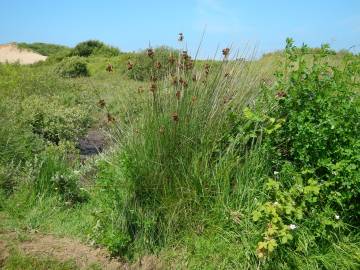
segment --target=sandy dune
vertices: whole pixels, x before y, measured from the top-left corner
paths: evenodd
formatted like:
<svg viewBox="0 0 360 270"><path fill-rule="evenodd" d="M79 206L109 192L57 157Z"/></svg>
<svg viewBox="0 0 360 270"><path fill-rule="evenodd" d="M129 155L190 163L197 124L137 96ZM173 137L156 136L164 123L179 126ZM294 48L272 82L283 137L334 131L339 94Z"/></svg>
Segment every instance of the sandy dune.
<svg viewBox="0 0 360 270"><path fill-rule="evenodd" d="M17 47L15 43L10 44L0 45L0 62L3 63L7 62L10 63L14 63L18 61L21 64L32 64L37 62L46 60L47 57L31 51L30 50L20 49Z"/></svg>

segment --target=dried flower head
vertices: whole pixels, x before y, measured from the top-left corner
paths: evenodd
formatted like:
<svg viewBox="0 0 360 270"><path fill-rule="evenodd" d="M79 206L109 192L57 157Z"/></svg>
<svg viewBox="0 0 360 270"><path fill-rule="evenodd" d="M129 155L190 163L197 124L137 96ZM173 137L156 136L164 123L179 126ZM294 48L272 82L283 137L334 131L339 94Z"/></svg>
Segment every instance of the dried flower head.
<svg viewBox="0 0 360 270"><path fill-rule="evenodd" d="M138 89L138 93L143 93L144 92L144 88L141 86L139 86Z"/></svg>
<svg viewBox="0 0 360 270"><path fill-rule="evenodd" d="M284 91L280 91L276 94L276 98L283 98L287 96L287 95Z"/></svg>
<svg viewBox="0 0 360 270"><path fill-rule="evenodd" d="M177 85L178 81L177 77L176 76L172 76L172 85Z"/></svg>
<svg viewBox="0 0 360 270"><path fill-rule="evenodd" d="M208 76L210 69L210 65L209 64L205 64L204 68L206 76Z"/></svg>
<svg viewBox="0 0 360 270"><path fill-rule="evenodd" d="M188 85L188 84L182 77L181 79L180 77L179 82L183 87L187 87Z"/></svg>
<svg viewBox="0 0 360 270"><path fill-rule="evenodd" d="M179 121L179 117L177 112L173 112L172 115L171 115L174 122L178 122Z"/></svg>
<svg viewBox="0 0 360 270"><path fill-rule="evenodd" d="M194 61L190 59L186 62L186 64L185 65L187 70L191 70L194 66Z"/></svg>
<svg viewBox="0 0 360 270"><path fill-rule="evenodd" d="M193 104L194 103L195 103L197 99L197 97L196 96L192 96L192 100L191 98Z"/></svg>
<svg viewBox="0 0 360 270"><path fill-rule="evenodd" d="M179 100L181 96L181 94L180 90L177 90L176 93L176 98Z"/></svg>
<svg viewBox="0 0 360 270"><path fill-rule="evenodd" d="M106 105L105 101L106 100L102 99L98 101L98 105L100 108L104 108Z"/></svg>
<svg viewBox="0 0 360 270"><path fill-rule="evenodd" d="M133 68L133 63L129 60L127 63L127 68L128 70L132 70Z"/></svg>
<svg viewBox="0 0 360 270"><path fill-rule="evenodd" d="M151 58L153 58L154 54L154 52L152 48L148 48L150 49L147 49L147 55Z"/></svg>
<svg viewBox="0 0 360 270"><path fill-rule="evenodd" d="M157 87L156 83L152 82L154 83L151 83L150 87L150 91L153 93L156 91Z"/></svg>
<svg viewBox="0 0 360 270"><path fill-rule="evenodd" d="M157 77L153 75L152 76L151 74L150 79L152 82L156 82L157 81Z"/></svg>
<svg viewBox="0 0 360 270"><path fill-rule="evenodd" d="M183 33L179 33L178 41L181 42L185 39L184 38Z"/></svg>
<svg viewBox="0 0 360 270"><path fill-rule="evenodd" d="M111 72L113 71L113 65L109 63L108 64L106 68L106 71Z"/></svg>
<svg viewBox="0 0 360 270"><path fill-rule="evenodd" d="M176 60L174 56L171 54L170 55L168 60L171 65L173 65L174 64Z"/></svg>
<svg viewBox="0 0 360 270"><path fill-rule="evenodd" d="M156 61L155 66L155 68L160 69L161 69L162 66L160 62L158 61Z"/></svg>
<svg viewBox="0 0 360 270"><path fill-rule="evenodd" d="M190 56L189 56L187 51L183 50L185 51L182 51L182 55L181 55L184 60L186 60L190 58Z"/></svg>
<svg viewBox="0 0 360 270"><path fill-rule="evenodd" d="M109 113L107 113L107 121L110 123L114 123L115 122L115 118Z"/></svg>
<svg viewBox="0 0 360 270"><path fill-rule="evenodd" d="M229 77L230 73L228 72L227 71L224 75L225 78Z"/></svg>
<svg viewBox="0 0 360 270"><path fill-rule="evenodd" d="M222 50L222 54L225 56L223 57L227 57L228 56L230 52L230 48L225 48Z"/></svg>

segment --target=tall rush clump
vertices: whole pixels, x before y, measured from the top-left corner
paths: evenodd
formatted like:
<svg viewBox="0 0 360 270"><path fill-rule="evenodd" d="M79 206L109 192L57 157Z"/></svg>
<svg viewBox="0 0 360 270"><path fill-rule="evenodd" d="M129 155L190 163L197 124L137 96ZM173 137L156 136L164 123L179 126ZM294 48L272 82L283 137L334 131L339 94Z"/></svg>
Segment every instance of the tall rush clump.
<svg viewBox="0 0 360 270"><path fill-rule="evenodd" d="M256 77L252 76L252 66L244 60L229 60L230 48L223 49L223 60L220 65L212 65L212 60L202 63L192 59L186 50L179 50L177 55L170 54L167 65L162 65L156 62L154 49L149 48L146 53L153 61L153 68L148 88L148 102L143 115L123 141L121 156L124 177L127 183L128 195L123 204L123 210L126 222L121 225L129 232L131 242L142 243L142 249L153 249L160 246L185 226L192 226L201 210L212 206L216 200L229 194L231 183L226 171L220 179L226 160L218 159L217 154L219 142L225 132L231 128L228 119L229 112L240 112L255 94ZM168 69L167 75L161 78L162 69ZM180 35L179 42L183 42L184 36Z"/></svg>

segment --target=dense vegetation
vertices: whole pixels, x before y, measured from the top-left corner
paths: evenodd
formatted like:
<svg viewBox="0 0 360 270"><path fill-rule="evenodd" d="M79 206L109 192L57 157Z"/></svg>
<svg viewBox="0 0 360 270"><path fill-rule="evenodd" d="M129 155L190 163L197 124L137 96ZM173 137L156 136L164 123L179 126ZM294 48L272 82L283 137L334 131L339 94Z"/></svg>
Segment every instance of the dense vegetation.
<svg viewBox="0 0 360 270"><path fill-rule="evenodd" d="M70 48L66 46L53 44L37 42L33 43L26 43L22 42L24 43L17 43L18 48L29 49L42 55L47 56L57 54L64 51L69 52L70 52L71 49Z"/></svg>
<svg viewBox="0 0 360 270"><path fill-rule="evenodd" d="M26 233L39 231L72 236L106 247L113 255L132 260L147 254L157 254L168 268L185 269L358 269L360 265L359 202L360 156L360 56L349 53L337 54L325 45L320 49L297 48L289 38L284 51L252 61L231 58L231 50L224 48L221 61L196 61L181 47L177 50L162 47L131 54L122 53L97 41L87 41L79 44L63 58L32 66L0 65L0 212L2 219L0 230L19 230ZM106 130L111 138L106 152L81 161L77 143L90 127ZM10 258L5 265L24 264L29 258ZM115 67L112 72L105 71L109 62Z"/></svg>

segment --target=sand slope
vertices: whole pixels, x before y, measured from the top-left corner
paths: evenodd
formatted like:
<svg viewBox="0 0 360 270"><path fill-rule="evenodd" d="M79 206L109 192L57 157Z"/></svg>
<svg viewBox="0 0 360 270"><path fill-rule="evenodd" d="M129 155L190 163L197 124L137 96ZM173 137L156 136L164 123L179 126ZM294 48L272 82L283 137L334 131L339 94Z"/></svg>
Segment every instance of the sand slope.
<svg viewBox="0 0 360 270"><path fill-rule="evenodd" d="M37 62L46 60L47 57L31 51L30 50L20 49L17 47L15 43L10 44L0 45L0 63L4 63L6 62L10 63L14 63L18 61L21 64L32 64Z"/></svg>

